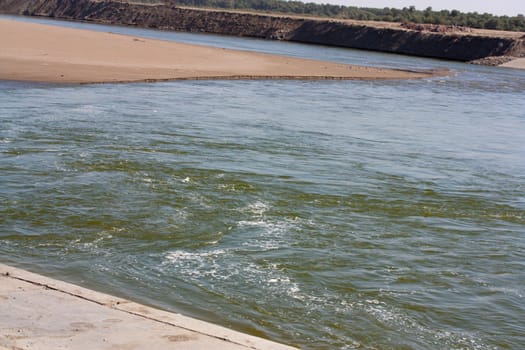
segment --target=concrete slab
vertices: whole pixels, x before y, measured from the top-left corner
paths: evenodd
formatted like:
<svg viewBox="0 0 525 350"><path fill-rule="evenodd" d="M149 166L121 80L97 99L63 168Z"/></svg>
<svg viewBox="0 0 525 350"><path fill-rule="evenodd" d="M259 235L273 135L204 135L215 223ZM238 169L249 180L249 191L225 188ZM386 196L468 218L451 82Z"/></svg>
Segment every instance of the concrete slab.
<svg viewBox="0 0 525 350"><path fill-rule="evenodd" d="M49 278L6 265L0 264L0 350L9 349L37 349L41 350L54 349L120 349L124 350L141 349L234 349L288 350L294 348L238 332L219 326L174 313L167 312Z"/></svg>

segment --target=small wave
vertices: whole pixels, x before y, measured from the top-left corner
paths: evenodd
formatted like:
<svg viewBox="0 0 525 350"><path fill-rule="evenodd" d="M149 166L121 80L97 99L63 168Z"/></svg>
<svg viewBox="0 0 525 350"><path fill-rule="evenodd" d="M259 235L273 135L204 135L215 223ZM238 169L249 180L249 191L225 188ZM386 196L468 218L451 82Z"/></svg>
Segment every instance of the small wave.
<svg viewBox="0 0 525 350"><path fill-rule="evenodd" d="M270 209L270 205L267 203L261 201L257 201L255 202L250 204L246 207L245 207L243 211L251 213L257 216L262 216Z"/></svg>
<svg viewBox="0 0 525 350"><path fill-rule="evenodd" d="M223 269L224 264L217 262L221 257L227 253L227 251L222 249L215 249L215 250L200 252L191 252L183 250L176 250L166 254L162 265L167 266L174 266L177 270L177 272L185 276L196 279L199 279L203 277L208 278L216 278L219 271ZM223 274L225 278L231 274Z"/></svg>
<svg viewBox="0 0 525 350"><path fill-rule="evenodd" d="M87 238L77 238L69 242L65 241L65 246L63 247L67 250L92 251L96 251L102 249L102 247L107 241L111 241L113 238L113 234L110 232L119 232L124 229L119 228L115 228L110 231L103 231L97 234L93 237Z"/></svg>
<svg viewBox="0 0 525 350"><path fill-rule="evenodd" d="M241 230L244 240L241 246L247 249L260 252L279 249L289 245L289 233L298 227L296 223L285 220L281 220L274 222L267 220L256 220L252 221L239 221L236 226Z"/></svg>
<svg viewBox="0 0 525 350"><path fill-rule="evenodd" d="M516 288L502 287L499 286L495 287L489 287L490 292L495 292L502 293L507 295L511 295L515 296L519 298L525 298L525 291Z"/></svg>
<svg viewBox="0 0 525 350"><path fill-rule="evenodd" d="M267 235L279 235L286 231L290 224L286 222L279 222L275 223L270 221L263 220L251 221L246 221L242 220L236 224L240 227L254 227L263 229L264 233Z"/></svg>
<svg viewBox="0 0 525 350"><path fill-rule="evenodd" d="M464 349L487 350L495 349L495 347L488 345L479 335L471 333L463 332L443 331L425 326L402 311L390 306L383 302L373 299L366 299L362 302L354 303L353 307L361 310L372 316L378 321L392 328L397 329L397 332L405 333L412 338L419 338L426 343L433 338L432 342L444 348L459 348Z"/></svg>
<svg viewBox="0 0 525 350"><path fill-rule="evenodd" d="M103 112L103 108L101 106L89 104L84 104L86 105L81 105L71 110L72 112L87 115L91 116L90 117L90 118Z"/></svg>
<svg viewBox="0 0 525 350"><path fill-rule="evenodd" d="M265 239L267 240L259 239L254 239L247 242L243 242L241 246L259 251L267 251L279 249L282 245L282 243L276 240L271 240Z"/></svg>
<svg viewBox="0 0 525 350"><path fill-rule="evenodd" d="M199 283L205 283L215 290L228 293L230 284L236 285L238 290L243 290L247 293L252 293L254 288L263 293L270 293L280 298L289 297L299 300L304 300L298 284L275 264L260 264L240 258L233 250L225 249L213 249L213 250L193 252L185 250L177 250L166 253L161 265L163 269L175 268L178 274Z"/></svg>
<svg viewBox="0 0 525 350"><path fill-rule="evenodd" d="M177 250L166 254L166 259L174 264L174 262L193 261L197 260L201 261L208 258L215 258L226 253L226 250L220 249L210 251L202 252L190 252L181 250Z"/></svg>

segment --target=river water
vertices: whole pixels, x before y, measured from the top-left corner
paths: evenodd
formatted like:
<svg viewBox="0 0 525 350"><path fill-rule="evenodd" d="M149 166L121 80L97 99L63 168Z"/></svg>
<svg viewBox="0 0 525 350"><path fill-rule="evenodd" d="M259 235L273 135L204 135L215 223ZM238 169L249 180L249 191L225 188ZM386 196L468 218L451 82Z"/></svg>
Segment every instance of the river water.
<svg viewBox="0 0 525 350"><path fill-rule="evenodd" d="M56 24L218 46L353 63L393 67L428 68L449 67L454 73L453 77L410 81L191 81L85 86L0 82L0 261L167 310L175 311L305 349L521 349L525 347L525 72L336 48L205 35L160 32L62 22Z"/></svg>

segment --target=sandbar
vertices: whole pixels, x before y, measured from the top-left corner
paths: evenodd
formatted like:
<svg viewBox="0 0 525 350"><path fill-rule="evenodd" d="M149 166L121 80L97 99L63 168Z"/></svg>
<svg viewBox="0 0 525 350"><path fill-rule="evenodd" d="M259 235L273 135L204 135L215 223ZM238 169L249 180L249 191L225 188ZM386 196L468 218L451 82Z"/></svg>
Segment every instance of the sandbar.
<svg viewBox="0 0 525 350"><path fill-rule="evenodd" d="M101 32L25 22L8 19L0 19L0 79L5 80L65 83L99 83L201 79L355 79L365 80L386 79L412 79L446 75L447 72L430 70L418 71L377 68L297 58L166 41L117 34L109 32Z"/></svg>
<svg viewBox="0 0 525 350"><path fill-rule="evenodd" d="M525 58L517 58L505 63L504 63L499 66L504 67L519 69L525 69Z"/></svg>

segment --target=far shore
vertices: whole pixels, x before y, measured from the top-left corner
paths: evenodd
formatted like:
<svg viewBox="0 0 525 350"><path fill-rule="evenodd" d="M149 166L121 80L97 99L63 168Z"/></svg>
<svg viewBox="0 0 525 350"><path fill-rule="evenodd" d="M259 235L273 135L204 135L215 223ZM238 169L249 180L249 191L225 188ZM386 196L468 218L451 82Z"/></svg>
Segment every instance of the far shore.
<svg viewBox="0 0 525 350"><path fill-rule="evenodd" d="M377 68L303 59L171 42L123 35L24 22L7 19L0 19L0 79L7 80L64 83L99 83L201 79L288 79L307 80L348 79L365 80L388 79L414 79L448 75L449 71L415 71Z"/></svg>

